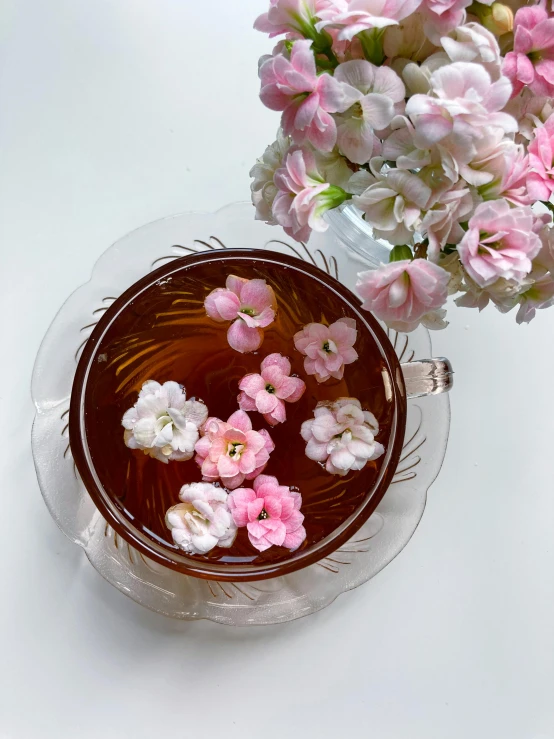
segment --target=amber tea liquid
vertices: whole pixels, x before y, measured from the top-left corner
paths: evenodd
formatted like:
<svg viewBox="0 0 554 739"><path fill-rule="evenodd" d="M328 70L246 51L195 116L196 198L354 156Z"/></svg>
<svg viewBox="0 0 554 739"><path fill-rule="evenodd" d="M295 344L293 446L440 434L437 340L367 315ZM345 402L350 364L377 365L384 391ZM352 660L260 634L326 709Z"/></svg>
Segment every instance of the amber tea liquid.
<svg viewBox="0 0 554 739"><path fill-rule="evenodd" d="M338 296L311 276L288 266L266 265L255 259L227 259L223 262L209 261L174 273L144 290L114 321L101 341L89 374L85 399L85 429L92 461L106 492L135 527L170 551L178 551L164 522L166 510L177 503L181 485L202 479L196 460L164 464L124 445L121 421L124 412L134 404L145 380L176 381L185 386L187 396L205 401L210 415L226 420L237 408L238 382L246 373L259 373L262 358L277 351L290 359L293 373L305 381L307 390L299 402L286 404L287 422L271 428L257 412L249 413L254 430L267 429L276 445L264 473L276 476L281 484L296 488L302 495L307 537L301 548L310 547L328 535L357 509L375 482L385 456L344 477L329 475L321 465L307 458L299 426L311 417L318 402L345 396L358 397L364 409L371 410L379 420L380 432L377 438L387 449L394 412L393 403L386 393L382 373L385 368L381 353L353 310ZM276 321L265 330L264 342L256 353L242 355L230 348L225 337L229 323L216 323L207 317L202 303L212 289L224 286L227 275L264 279L275 291L278 307ZM344 316L356 318L359 332L355 346L360 358L345 368L344 378L320 384L303 370L303 356L294 349L293 335L309 322L329 324ZM257 565L286 559L291 552L275 545L261 554L250 543L244 527L230 549L215 548L206 555L193 555L193 559L224 563Z"/></svg>

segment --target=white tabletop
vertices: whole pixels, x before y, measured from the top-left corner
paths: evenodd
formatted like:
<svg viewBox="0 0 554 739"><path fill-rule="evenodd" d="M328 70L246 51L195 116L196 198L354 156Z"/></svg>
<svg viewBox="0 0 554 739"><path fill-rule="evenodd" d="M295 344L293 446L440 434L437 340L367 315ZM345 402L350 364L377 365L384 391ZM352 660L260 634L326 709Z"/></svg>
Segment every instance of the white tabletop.
<svg viewBox="0 0 554 739"><path fill-rule="evenodd" d="M253 18L266 7L264 0L94 0L2 0L0 11L0 348L1 488L0 739L86 739L164 736L284 739L361 736L382 739L546 739L554 738L554 396L552 389L554 310L545 311L527 328L494 311L451 310L451 327L433 336L435 353L451 357L456 371L450 443L442 473L432 488L423 521L405 551L377 577L316 615L281 626L238 629L201 622L176 622L146 611L109 586L53 524L40 496L31 460L30 425L34 413L28 389L35 353L53 315L68 293L88 278L95 259L117 238L148 221L182 210L209 210L248 197L248 169L274 135L279 117L259 104L256 62L272 43L251 29Z"/></svg>

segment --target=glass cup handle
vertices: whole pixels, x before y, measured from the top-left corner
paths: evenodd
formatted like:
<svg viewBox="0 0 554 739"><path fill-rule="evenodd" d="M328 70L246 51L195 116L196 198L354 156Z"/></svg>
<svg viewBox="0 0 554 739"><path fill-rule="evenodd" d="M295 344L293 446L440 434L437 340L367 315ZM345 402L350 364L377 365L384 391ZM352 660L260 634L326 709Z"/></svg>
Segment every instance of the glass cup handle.
<svg viewBox="0 0 554 739"><path fill-rule="evenodd" d="M453 382L453 371L450 362L445 358L438 358L420 360L401 364L406 390L407 398L414 398L447 392L452 388Z"/></svg>

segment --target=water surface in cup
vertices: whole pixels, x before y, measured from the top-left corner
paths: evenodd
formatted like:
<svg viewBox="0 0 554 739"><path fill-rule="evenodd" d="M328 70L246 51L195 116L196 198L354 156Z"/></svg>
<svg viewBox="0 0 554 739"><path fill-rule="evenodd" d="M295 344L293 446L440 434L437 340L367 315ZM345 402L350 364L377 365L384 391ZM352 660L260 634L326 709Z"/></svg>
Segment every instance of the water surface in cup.
<svg viewBox="0 0 554 739"><path fill-rule="evenodd" d="M317 403L348 396L360 399L363 408L374 413L381 429L377 439L387 448L395 409L386 392L382 372L387 366L369 331L362 326L358 315L341 297L313 277L293 267L268 264L255 259L228 259L190 265L144 290L115 318L96 351L85 391L85 430L92 461L105 491L132 524L170 551L178 551L164 522L166 510L177 503L181 485L201 480L200 469L194 460L164 464L124 445L121 417L134 404L143 383L151 378L162 383L171 379L185 386L188 398L195 397L206 402L209 414L225 420L237 409L238 382L246 373L259 373L261 359L276 351L290 358L293 374L303 378L307 387L304 396L295 404L286 404L287 422L271 428L257 412L249 413L254 430L267 429L276 445L264 474L276 476L281 483L301 492L307 537L301 548L308 548L328 535L357 509L375 483L384 457L369 463L362 469L342 477L328 474L323 466L305 457L305 443L300 435L301 422L312 417ZM275 291L278 308L276 321L266 329L264 341L257 353L239 354L228 346L226 335L228 324L218 324L207 317L202 303L212 289L224 286L228 274L265 280ZM320 384L303 370L303 356L294 349L293 335L309 322L329 324L344 316L355 318L358 326L357 361L345 368L344 378ZM216 548L204 556L194 555L195 560L207 559L213 562L254 565L285 560L291 552L275 545L261 554L251 545L244 527L230 549Z"/></svg>

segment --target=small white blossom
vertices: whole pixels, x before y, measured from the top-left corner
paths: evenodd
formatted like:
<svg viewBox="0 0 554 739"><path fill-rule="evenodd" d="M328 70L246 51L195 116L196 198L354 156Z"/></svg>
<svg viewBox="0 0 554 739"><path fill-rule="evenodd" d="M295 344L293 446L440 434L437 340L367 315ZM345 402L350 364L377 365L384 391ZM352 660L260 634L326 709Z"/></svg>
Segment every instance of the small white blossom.
<svg viewBox="0 0 554 739"><path fill-rule="evenodd" d="M233 544L237 533L237 529L227 504L228 495L226 491L211 483L199 482L185 485L180 490L179 497L182 502L169 509L166 514L166 525L171 531L173 540L178 547L189 554L205 554L216 546L228 548Z"/></svg>
<svg viewBox="0 0 554 739"><path fill-rule="evenodd" d="M123 415L122 424L126 430L124 437L126 445L132 449L140 449L150 456L166 463L170 461L186 461L194 455L194 447L199 437L199 428L207 419L207 409L204 403L194 400L187 400L184 388L175 382L170 381L163 384L150 380L143 384L137 403Z"/></svg>
<svg viewBox="0 0 554 739"><path fill-rule="evenodd" d="M371 412L362 410L361 404L356 398L340 398L333 403L319 402L314 412L314 418L303 422L300 433L307 444L305 453L308 458L325 464L326 469L329 473L344 476L351 470L360 470L369 462L381 457L385 451L383 445L374 440L379 431L378 421Z"/></svg>

